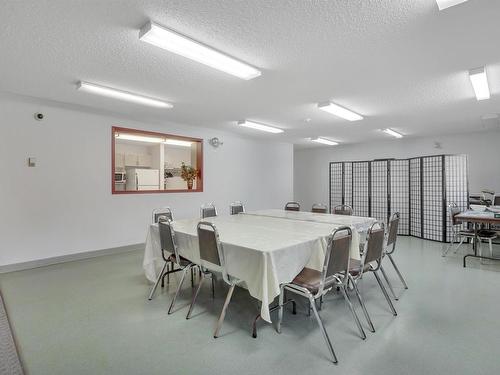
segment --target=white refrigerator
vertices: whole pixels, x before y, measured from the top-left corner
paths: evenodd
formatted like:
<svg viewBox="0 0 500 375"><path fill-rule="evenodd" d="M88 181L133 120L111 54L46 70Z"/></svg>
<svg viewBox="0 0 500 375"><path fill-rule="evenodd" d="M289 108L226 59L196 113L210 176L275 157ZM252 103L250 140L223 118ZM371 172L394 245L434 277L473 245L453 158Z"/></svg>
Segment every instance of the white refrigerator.
<svg viewBox="0 0 500 375"><path fill-rule="evenodd" d="M126 168L126 191L149 190L159 190L159 169L150 169L130 168Z"/></svg>

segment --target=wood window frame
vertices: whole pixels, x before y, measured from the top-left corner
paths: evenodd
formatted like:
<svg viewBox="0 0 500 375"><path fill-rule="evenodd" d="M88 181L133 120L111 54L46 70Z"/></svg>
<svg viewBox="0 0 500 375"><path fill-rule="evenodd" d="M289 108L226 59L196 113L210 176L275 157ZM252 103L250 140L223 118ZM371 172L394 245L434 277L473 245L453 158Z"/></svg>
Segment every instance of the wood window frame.
<svg viewBox="0 0 500 375"><path fill-rule="evenodd" d="M203 192L203 138L198 138L148 131L144 130L127 128L115 126L112 126L111 131L111 188L112 194L122 195L123 194L140 194L163 193L192 193ZM200 173L196 180L196 189L181 189L159 190L147 190L127 191L115 190L115 145L116 139L115 134L120 132L129 133L133 134L149 136L164 137L177 140L195 142L199 144L197 149L196 162L197 167L200 171Z"/></svg>

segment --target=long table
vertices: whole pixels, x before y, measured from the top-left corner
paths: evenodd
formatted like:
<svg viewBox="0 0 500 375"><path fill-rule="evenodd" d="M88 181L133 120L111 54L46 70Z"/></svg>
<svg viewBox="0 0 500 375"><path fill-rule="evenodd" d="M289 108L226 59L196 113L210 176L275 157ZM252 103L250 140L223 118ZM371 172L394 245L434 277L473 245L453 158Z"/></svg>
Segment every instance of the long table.
<svg viewBox="0 0 500 375"><path fill-rule="evenodd" d="M481 211L467 210L455 216L455 219L460 222L465 222L474 224L474 234L475 238L473 244L473 254L466 254L463 259L463 267L466 268L466 258L471 257L482 259L495 260L500 260L500 258L496 258L486 257L478 254L477 250L478 246L477 245L479 240L478 233L478 224L484 224L489 225L491 224L500 225L500 218L496 218L494 212L488 211Z"/></svg>
<svg viewBox="0 0 500 375"><path fill-rule="evenodd" d="M346 224L346 216L322 214L317 221L311 221L309 213L296 212L288 217L277 217L279 210L265 210L259 214L255 212L229 216L220 216L203 219L216 225L224 251L228 273L232 276L241 280L252 296L262 302L261 307L261 317L271 323L269 305L280 292L280 283L290 282L305 267L321 270L329 236L334 229ZM172 224L180 254L197 265L200 261L196 226L201 219L174 220ZM146 276L151 282L155 281L163 265L157 224L151 224L148 229L143 266ZM359 250L360 236L354 224L353 237L351 245L351 257L359 259ZM368 228L376 219L350 217L360 228ZM217 272L217 266L212 269Z"/></svg>

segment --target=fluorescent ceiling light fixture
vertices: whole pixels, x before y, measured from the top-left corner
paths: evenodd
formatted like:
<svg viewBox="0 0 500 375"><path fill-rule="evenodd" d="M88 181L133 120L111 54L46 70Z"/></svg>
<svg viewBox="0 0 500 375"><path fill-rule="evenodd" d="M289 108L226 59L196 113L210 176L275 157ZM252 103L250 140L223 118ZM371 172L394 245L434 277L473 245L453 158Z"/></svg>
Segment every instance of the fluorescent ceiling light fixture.
<svg viewBox="0 0 500 375"><path fill-rule="evenodd" d="M273 133L280 133L284 132L283 130L278 128L258 123L253 121L244 120L242 121L238 121L238 125L244 127L250 128L262 131Z"/></svg>
<svg viewBox="0 0 500 375"><path fill-rule="evenodd" d="M438 7L440 11L448 8L465 2L469 0L436 0Z"/></svg>
<svg viewBox="0 0 500 375"><path fill-rule="evenodd" d="M340 143L324 138L318 137L316 138L311 138L311 141L322 144L334 146L334 145L338 145Z"/></svg>
<svg viewBox="0 0 500 375"><path fill-rule="evenodd" d="M318 104L318 108L324 111L350 121L356 121L361 120L364 118L362 116L345 108L331 102L328 102L324 103L320 103Z"/></svg>
<svg viewBox="0 0 500 375"><path fill-rule="evenodd" d="M484 66L479 68L473 69L469 71L469 75L476 97L478 101L488 99L490 98L490 92L488 84L486 72Z"/></svg>
<svg viewBox="0 0 500 375"><path fill-rule="evenodd" d="M126 140L142 142L155 143L162 143L165 141L164 138L158 137L143 136L131 134L123 133L117 133L115 137L118 139L122 140Z"/></svg>
<svg viewBox="0 0 500 375"><path fill-rule="evenodd" d="M386 128L388 129L383 129L382 131L387 134L397 138L403 138L403 135L393 130L394 129Z"/></svg>
<svg viewBox="0 0 500 375"><path fill-rule="evenodd" d="M190 147L192 144L192 142L180 140L165 138L161 137L147 136L138 135L125 133L117 133L115 136L117 139L141 142L156 143L161 143L169 145L173 145L186 147Z"/></svg>
<svg viewBox="0 0 500 375"><path fill-rule="evenodd" d="M148 97L112 88L91 83L80 81L77 86L78 90L92 93L105 96L111 97L116 99L128 101L155 107L164 108L171 108L174 106L167 102L161 100Z"/></svg>
<svg viewBox="0 0 500 375"><path fill-rule="evenodd" d="M192 143L193 142L179 140L171 139L166 139L164 143L169 145L173 145L187 147L191 147Z"/></svg>
<svg viewBox="0 0 500 375"><path fill-rule="evenodd" d="M140 40L182 56L243 79L248 80L260 76L261 72L257 69L247 64L233 58L190 38L174 31L166 28L150 21L140 30L139 37Z"/></svg>

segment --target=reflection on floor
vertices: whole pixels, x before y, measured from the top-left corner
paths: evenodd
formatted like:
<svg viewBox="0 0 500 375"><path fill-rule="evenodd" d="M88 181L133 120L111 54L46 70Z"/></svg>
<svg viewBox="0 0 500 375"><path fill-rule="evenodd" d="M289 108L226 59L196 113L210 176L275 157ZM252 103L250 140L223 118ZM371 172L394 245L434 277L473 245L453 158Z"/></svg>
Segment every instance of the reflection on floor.
<svg viewBox="0 0 500 375"><path fill-rule="evenodd" d="M137 252L109 256L0 275L0 283L22 359L28 373L35 374L256 374L317 374L335 371L345 374L360 374L369 371L370 375L409 374L499 374L498 349L500 345L498 330L500 264L485 266L471 259L469 269L462 268L460 254L441 258L441 244L402 236L395 256L410 286L409 290L403 290L391 268L387 266L401 299L395 303L399 316L393 317L372 275L368 275L360 284L377 331L363 342L357 335L356 328L341 296L332 294L326 298L321 315L330 334L340 362L337 367L328 361L328 353L314 318L305 315L305 304L300 304L297 316L286 312L282 334L278 335L270 324L260 323L258 339L250 337L250 324L257 311L256 303L244 290L237 290L230 305L221 337L214 341L212 331L226 291L225 286L219 282L215 300L211 299L209 282L203 289L191 320L184 319L192 289L187 282L178 304L179 311L170 316L166 314L167 304L175 290L176 277L172 277L170 287L158 291L154 300L147 302L149 287L141 271L142 254ZM496 254L500 256L500 247L496 245Z"/></svg>

